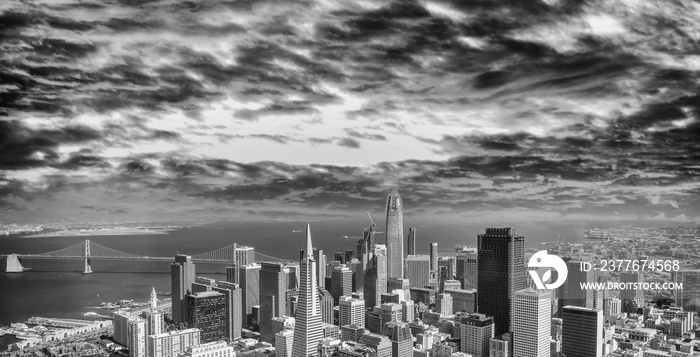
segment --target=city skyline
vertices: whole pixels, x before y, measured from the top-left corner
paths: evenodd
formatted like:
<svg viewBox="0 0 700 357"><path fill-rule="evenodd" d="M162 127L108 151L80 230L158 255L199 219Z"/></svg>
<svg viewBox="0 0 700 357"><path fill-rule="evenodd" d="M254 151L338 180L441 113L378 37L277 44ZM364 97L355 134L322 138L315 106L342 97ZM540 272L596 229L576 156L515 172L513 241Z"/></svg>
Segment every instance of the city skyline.
<svg viewBox="0 0 700 357"><path fill-rule="evenodd" d="M158 0L135 4L90 3L68 0L59 5L10 1L0 3L2 83L0 87L0 217L4 223L51 220L79 221L176 220L348 218L366 210L381 212L384 193L398 187L407 207L405 216L459 220L472 224L507 217L515 227L528 222L665 222L671 224L699 224L700 217L698 172L698 61L693 49L700 10L695 2L624 2L552 0L534 2L390 1L288 1L283 5L266 1L210 1L183 5Z"/></svg>

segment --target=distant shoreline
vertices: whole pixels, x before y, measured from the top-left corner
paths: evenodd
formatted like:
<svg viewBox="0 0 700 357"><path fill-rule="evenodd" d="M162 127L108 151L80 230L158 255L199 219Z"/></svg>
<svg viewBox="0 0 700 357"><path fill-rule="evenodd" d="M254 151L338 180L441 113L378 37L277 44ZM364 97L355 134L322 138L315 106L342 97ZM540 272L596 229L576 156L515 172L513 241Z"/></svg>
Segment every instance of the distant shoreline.
<svg viewBox="0 0 700 357"><path fill-rule="evenodd" d="M16 237L25 239L32 238L61 237L70 237L83 236L87 237L94 236L118 236L141 235L161 235L168 234L173 229L139 229L133 228L131 229L121 229L99 230L59 230L57 231L32 234L17 236Z"/></svg>

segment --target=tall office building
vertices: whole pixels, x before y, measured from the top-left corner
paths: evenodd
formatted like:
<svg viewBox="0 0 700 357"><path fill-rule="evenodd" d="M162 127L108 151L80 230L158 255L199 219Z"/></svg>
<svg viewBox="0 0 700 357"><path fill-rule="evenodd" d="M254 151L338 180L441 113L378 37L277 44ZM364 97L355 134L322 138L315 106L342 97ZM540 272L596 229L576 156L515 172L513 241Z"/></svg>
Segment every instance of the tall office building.
<svg viewBox="0 0 700 357"><path fill-rule="evenodd" d="M595 272L592 268L590 271L581 271L581 261L567 261L568 276L564 284L557 289L557 295L558 301L557 310L557 316L561 316L564 306L576 306L588 308L594 308L594 290L581 288L582 284L591 283L595 282Z"/></svg>
<svg viewBox="0 0 700 357"><path fill-rule="evenodd" d="M387 292L387 257L383 254L378 254L373 256L369 264L364 279L365 290L364 291L364 297L367 309L381 304L381 295Z"/></svg>
<svg viewBox="0 0 700 357"><path fill-rule="evenodd" d="M128 335L127 346L129 350L129 355L135 357L147 357L147 322L143 319L137 318L135 319L131 319L127 321L127 331Z"/></svg>
<svg viewBox="0 0 700 357"><path fill-rule="evenodd" d="M224 294L226 301L226 335L231 341L239 339L241 337L242 319L242 312L240 308L242 299L242 291L237 284L224 281L219 281L216 285L212 287L212 291L218 292Z"/></svg>
<svg viewBox="0 0 700 357"><path fill-rule="evenodd" d="M318 287L326 289L325 283L326 273L326 256L321 249L314 248L314 258L317 263L317 273Z"/></svg>
<svg viewBox="0 0 700 357"><path fill-rule="evenodd" d="M245 326L250 326L257 323L257 318L253 312L253 306L258 306L260 303L260 274L261 266L258 264L253 264L249 265L241 265L239 268L240 287L242 291L241 308L243 324Z"/></svg>
<svg viewBox="0 0 700 357"><path fill-rule="evenodd" d="M494 327L493 318L482 314L469 314L460 318L460 338L461 346L460 351L471 354L475 357L489 357L490 353L490 342L494 335Z"/></svg>
<svg viewBox="0 0 700 357"><path fill-rule="evenodd" d="M227 328L226 313L227 307L225 294L213 291L207 292L200 292L186 296L188 317L187 320L189 327L197 328L201 331L200 336L201 343L205 343L223 340L227 338Z"/></svg>
<svg viewBox="0 0 700 357"><path fill-rule="evenodd" d="M406 276L408 279L410 287L424 288L429 284L431 259L429 255L409 255L406 259Z"/></svg>
<svg viewBox="0 0 700 357"><path fill-rule="evenodd" d="M332 295L326 289L320 288L318 294L320 307L322 316L322 323L333 324L334 322L334 300Z"/></svg>
<svg viewBox="0 0 700 357"><path fill-rule="evenodd" d="M185 322L187 317L186 304L185 300L187 295L192 294L192 285L195 279L195 265L192 261L190 256L177 254L175 257L175 262L171 264L171 276L172 318L176 323Z"/></svg>
<svg viewBox="0 0 700 357"><path fill-rule="evenodd" d="M407 255L416 255L416 229L415 227L411 227L410 229L409 227L409 232L407 238L408 242L407 243Z"/></svg>
<svg viewBox="0 0 700 357"><path fill-rule="evenodd" d="M365 301L362 299L358 299L346 296L341 298L339 302L339 326L349 325L364 326L365 324Z"/></svg>
<svg viewBox="0 0 700 357"><path fill-rule="evenodd" d="M513 344L514 356L523 357L550 357L551 309L552 295L551 291L540 291L533 289L523 289L515 292L514 297L514 304L513 325L514 339Z"/></svg>
<svg viewBox="0 0 700 357"><path fill-rule="evenodd" d="M456 278L461 284L462 289L478 289L478 274L477 253L459 253L456 258Z"/></svg>
<svg viewBox="0 0 700 357"><path fill-rule="evenodd" d="M337 305L340 297L344 295L348 295L352 293L353 273L348 267L344 266L338 266L333 269L331 277L331 295L333 296L335 304Z"/></svg>
<svg viewBox="0 0 700 357"><path fill-rule="evenodd" d="M255 256L255 252L254 247L244 246L237 246L235 249L236 259L238 265L248 265L256 263Z"/></svg>
<svg viewBox="0 0 700 357"><path fill-rule="evenodd" d="M317 296L318 292L316 272L316 262L312 253L313 249L310 230L310 226L307 224L305 235L305 256L301 261L301 267L298 305L296 311L295 325L292 352L292 357L299 357L316 356L318 343L323 339L321 310Z"/></svg>
<svg viewBox="0 0 700 357"><path fill-rule="evenodd" d="M438 267L438 242L434 242L430 244L430 252L429 250L430 256L430 271L434 272L437 271Z"/></svg>
<svg viewBox="0 0 700 357"><path fill-rule="evenodd" d="M277 317L281 317L286 315L286 294L288 287L288 271L282 263L261 263L260 276L260 295L259 299L261 308L260 312L261 314L259 323L260 329L260 340L264 342L273 343L275 338L271 323L272 318Z"/></svg>
<svg viewBox="0 0 700 357"><path fill-rule="evenodd" d="M485 234L478 234L478 263L478 312L494 318L495 328L495 335L500 335L511 330L511 324L514 292L526 287L524 252L524 237L515 235L515 228L487 228Z"/></svg>
<svg viewBox="0 0 700 357"><path fill-rule="evenodd" d="M629 288L620 291L620 299L622 303L623 312L632 313L636 313L638 308L644 307L644 291L640 288L636 289ZM623 271L620 274L620 282L628 284L639 283L639 287L644 280L643 272Z"/></svg>
<svg viewBox="0 0 700 357"><path fill-rule="evenodd" d="M402 206L402 201L398 193L398 190L394 189L387 198L386 209L386 227L385 231L387 251L387 257L388 277L393 278L403 278L404 258Z"/></svg>
<svg viewBox="0 0 700 357"><path fill-rule="evenodd" d="M566 306L563 308L562 321L562 352L568 357L603 357L603 329L604 321L603 312L599 310L575 306Z"/></svg>

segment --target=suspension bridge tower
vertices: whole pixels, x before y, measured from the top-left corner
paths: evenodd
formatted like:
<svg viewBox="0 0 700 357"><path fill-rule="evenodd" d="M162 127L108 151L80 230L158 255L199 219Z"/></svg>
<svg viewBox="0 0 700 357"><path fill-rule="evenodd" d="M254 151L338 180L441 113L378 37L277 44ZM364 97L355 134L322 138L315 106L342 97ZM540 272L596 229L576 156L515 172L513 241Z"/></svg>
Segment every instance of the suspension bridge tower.
<svg viewBox="0 0 700 357"><path fill-rule="evenodd" d="M90 257L91 256L90 249L90 240L85 240L84 253L84 269L83 274L89 274L93 273L91 266L91 262Z"/></svg>

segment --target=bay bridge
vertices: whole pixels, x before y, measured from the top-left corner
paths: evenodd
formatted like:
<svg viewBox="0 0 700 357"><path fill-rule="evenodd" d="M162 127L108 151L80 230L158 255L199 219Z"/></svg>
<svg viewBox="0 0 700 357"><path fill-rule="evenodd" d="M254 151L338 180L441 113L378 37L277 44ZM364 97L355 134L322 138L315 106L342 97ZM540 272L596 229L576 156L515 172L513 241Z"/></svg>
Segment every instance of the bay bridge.
<svg viewBox="0 0 700 357"><path fill-rule="evenodd" d="M44 260L48 259L59 260L84 260L84 273L93 273L91 263L94 260L109 261L141 261L145 262L158 261L174 261L174 256L167 257L161 256L151 256L134 254L120 251L86 239L85 241L68 247L53 251L44 253L18 254L0 254L0 257L7 257L7 265L6 272L21 272L25 270L21 264L20 259L35 259ZM235 264L236 256L236 251L239 245L235 244L207 252L191 255L193 263L206 263ZM254 252L255 262L289 263L292 260L279 258L257 252Z"/></svg>

